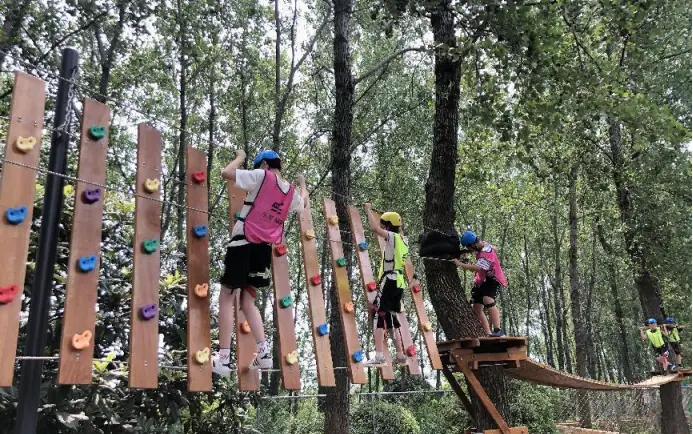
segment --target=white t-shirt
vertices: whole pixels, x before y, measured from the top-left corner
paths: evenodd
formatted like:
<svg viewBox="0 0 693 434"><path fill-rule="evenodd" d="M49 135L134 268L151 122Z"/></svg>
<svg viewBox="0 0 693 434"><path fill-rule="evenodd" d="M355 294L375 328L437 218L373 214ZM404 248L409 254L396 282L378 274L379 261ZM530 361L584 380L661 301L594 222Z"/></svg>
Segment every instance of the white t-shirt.
<svg viewBox="0 0 693 434"><path fill-rule="evenodd" d="M248 192L245 201L252 202L255 200L265 176L265 170L261 169L256 169L252 170L236 170L236 186ZM300 210L304 208L304 201L295 188L289 209L289 213ZM231 234L232 239L236 236L244 234L244 222L237 220ZM277 176L280 190L286 194L289 190L290 184ZM249 244L245 238L240 240L232 241L228 244L228 247ZM241 210L241 218L246 217L251 209L251 205L244 205Z"/></svg>
<svg viewBox="0 0 693 434"><path fill-rule="evenodd" d="M386 235L384 239L384 250L383 254L385 260L394 260L394 252L395 234L394 232L386 231ZM394 262L384 262L384 271L389 268L394 267ZM393 280L397 280L397 274L393 273L386 274L387 279ZM404 236L402 236L402 240L403 240L405 244L408 244L408 239Z"/></svg>

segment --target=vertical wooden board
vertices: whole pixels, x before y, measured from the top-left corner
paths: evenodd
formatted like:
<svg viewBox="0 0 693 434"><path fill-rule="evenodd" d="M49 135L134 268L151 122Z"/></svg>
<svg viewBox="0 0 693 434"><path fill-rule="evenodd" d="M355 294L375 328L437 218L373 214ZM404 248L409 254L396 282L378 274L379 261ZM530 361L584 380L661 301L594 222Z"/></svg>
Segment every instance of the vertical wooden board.
<svg viewBox="0 0 693 434"><path fill-rule="evenodd" d="M354 362L352 355L359 350L363 351L358 338L358 332L354 312L350 313L345 312L344 305L353 302L346 267L338 266L337 261L344 256L339 225L333 225L329 223L329 217L337 215L334 201L328 198L324 198L323 202L325 218L326 230L329 241L333 272L339 307L340 319L342 324L349 368L349 376L352 383L359 384L366 384L366 378L363 364Z"/></svg>
<svg viewBox="0 0 693 434"><path fill-rule="evenodd" d="M259 390L260 376L260 371L253 371L248 368L252 362L256 352L256 342L252 333L245 333L242 329L242 324L246 321L244 313L240 309L240 291L235 296L236 344L237 374L239 387L240 391L255 391ZM228 181L227 186L229 205L229 234L231 234L236 220L235 214L241 211L246 194L244 190L236 187L232 181Z"/></svg>
<svg viewBox="0 0 693 434"><path fill-rule="evenodd" d="M397 317L400 323L400 334L405 352L405 356L407 348L413 345L413 340L411 334L410 326L405 311L398 313ZM421 370L416 357L411 357L407 356L407 366L411 375L421 375ZM377 239L382 252L386 244L382 237L378 236ZM380 215L372 210L379 219Z"/></svg>
<svg viewBox="0 0 693 434"><path fill-rule="evenodd" d="M100 264L100 253L105 189L88 183L78 182L76 186L73 217L73 229L71 235L68 275L66 290L59 363L58 384L90 384L92 377L92 364L96 339L93 338L90 346L83 350L75 350L72 346L72 337L76 334L81 334L88 330L95 336L96 307ZM110 109L105 105L92 99L84 99L77 178L101 185L105 185ZM80 258L87 258L93 255L96 257L93 271L81 272L78 265ZM90 137L89 130L93 126L102 126L107 129L104 138L95 140ZM93 197L98 192L99 199L92 203L86 195Z"/></svg>
<svg viewBox="0 0 693 434"><path fill-rule="evenodd" d="M278 246L273 246L272 261L272 278L274 289L274 306L276 314L276 324L279 342L279 352L280 358L279 362L283 387L287 390L300 390L301 385L300 380L300 376L299 363L289 364L286 357L291 353L298 350L294 328L293 300L289 307L283 308L281 302L282 298L291 296L287 255L278 255L276 248Z"/></svg>
<svg viewBox="0 0 693 434"><path fill-rule="evenodd" d="M211 349L210 325L210 306L209 295L201 297L196 295L195 290L198 285L208 285L209 294L209 234L202 237L196 236L194 232L195 227L205 226L208 233L209 217L207 213L208 209L208 183L206 179L202 182L198 182L193 179L193 173L202 172L206 175L207 167L205 152L187 146L186 201L187 207L187 218L186 225L188 277L187 275L188 297L187 301L188 317L186 328L187 334L187 380L188 390L192 392L212 391L212 374L210 361L201 364L196 361L196 352Z"/></svg>
<svg viewBox="0 0 693 434"><path fill-rule="evenodd" d="M311 276L320 276L320 270L317 257L317 243L315 238L307 238L306 231L314 231L314 227L309 198L309 202L301 212L297 214L301 236L301 242L310 314L311 327L314 345L314 351L316 359L316 367L319 385L325 387L332 387L336 386L330 347L330 334L320 336L316 328L322 324L327 324L324 300L322 290L322 282L318 285L312 285Z"/></svg>
<svg viewBox="0 0 693 434"><path fill-rule="evenodd" d="M412 289L410 289L411 295L414 302L415 310L418 317L420 328L428 354L432 369L439 370L443 367L438 351L434 329L427 331L424 329L423 325L429 323L429 319L427 315L423 301L423 297L422 292L416 292ZM412 282L414 278L414 268L411 259L407 258L405 265L405 272L408 282Z"/></svg>
<svg viewBox="0 0 693 434"><path fill-rule="evenodd" d="M150 180L161 180L161 172L162 141L160 132L154 128L143 123L138 125L138 150L135 221L133 280L131 311L130 357L129 364L129 388L156 388L158 383L158 342L160 255L159 245L153 253L146 253L143 246L144 240L153 240L160 241L160 203L156 200L160 199L160 190L151 193L145 189L145 181ZM157 311L151 319L143 319L141 312L142 307L156 303Z"/></svg>
<svg viewBox="0 0 693 434"><path fill-rule="evenodd" d="M10 303L0 305L0 383L0 387L8 387L12 386L19 327L19 315L24 287L37 172L29 168L7 163L11 161L34 167L38 166L45 106L45 82L38 78L16 71L10 109L10 116L2 175L0 183L0 238L3 244L3 254L0 263L0 288L16 285L18 292ZM16 225L9 224L5 215L9 207L16 208L25 206L27 210L24 221ZM15 149L15 142L19 136L26 138L31 137L36 138L36 143L31 151L25 154Z"/></svg>
<svg viewBox="0 0 693 434"><path fill-rule="evenodd" d="M365 294L365 299L367 304L366 309L372 306L378 291L369 291L367 287L368 283L372 282L379 283L374 278L369 256L368 250L362 250L357 246L362 242L366 242L363 226L360 214L357 208L353 206L349 206L350 224L353 236L353 241L356 248L357 261L359 266L362 284ZM385 351L384 355L388 364L380 368L381 377L385 380L395 380L390 353L389 351ZM374 321L370 321L373 332L376 325ZM387 335L385 335L385 348L387 348Z"/></svg>

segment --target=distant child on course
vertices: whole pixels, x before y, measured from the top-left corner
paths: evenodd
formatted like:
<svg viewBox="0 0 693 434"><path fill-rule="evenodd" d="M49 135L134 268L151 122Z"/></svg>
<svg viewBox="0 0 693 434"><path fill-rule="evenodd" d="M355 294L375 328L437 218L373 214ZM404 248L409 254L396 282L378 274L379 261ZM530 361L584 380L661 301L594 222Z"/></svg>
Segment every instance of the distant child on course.
<svg viewBox="0 0 693 434"><path fill-rule="evenodd" d="M233 229L227 249L219 299L219 335L220 351L212 358L213 371L222 376L228 376L232 370L229 358L233 320L233 303L235 290L240 290L240 309L244 314L257 343L257 354L249 369L267 369L272 367L272 356L266 340L263 323L255 302L258 288L269 287L271 276L272 244L279 244L282 240L285 222L289 213L303 209L307 199L307 191L303 176L299 176L297 180L300 190L299 194L290 183L281 178L281 161L276 151L266 150L258 154L253 161L254 170L240 170L246 159L245 151L237 151L235 159L222 170L223 179L235 182L236 186L248 192L243 207Z"/></svg>
<svg viewBox="0 0 693 434"><path fill-rule="evenodd" d="M669 355L667 341L668 332L665 327L660 327L654 317L647 320L648 327L639 327L642 341L649 340L650 343L654 352L655 357L661 368L665 373L667 370L672 371L676 369L676 366L670 363L668 357Z"/></svg>
<svg viewBox="0 0 693 434"><path fill-rule="evenodd" d="M682 351L680 338L679 331L683 329L682 326L678 325L674 317L669 317L666 321L665 327L668 333L669 342L676 356L676 362L677 366L681 367L682 361Z"/></svg>

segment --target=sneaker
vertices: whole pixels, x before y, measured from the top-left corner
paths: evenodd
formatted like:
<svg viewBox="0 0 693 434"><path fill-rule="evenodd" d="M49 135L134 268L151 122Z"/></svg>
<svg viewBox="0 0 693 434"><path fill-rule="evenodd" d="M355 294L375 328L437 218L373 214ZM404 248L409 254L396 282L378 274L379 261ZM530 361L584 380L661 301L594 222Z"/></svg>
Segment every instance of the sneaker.
<svg viewBox="0 0 693 434"><path fill-rule="evenodd" d="M506 335L504 331L503 330L499 328L495 328L491 334L489 335L492 337L502 337Z"/></svg>
<svg viewBox="0 0 693 434"><path fill-rule="evenodd" d="M251 370L256 370L260 369L262 370L271 369L273 366L273 360L271 355L268 351L264 353L256 353L255 357L249 368Z"/></svg>
<svg viewBox="0 0 693 434"><path fill-rule="evenodd" d="M384 356L378 356L376 355L371 359L365 362L363 366L370 367L382 367L387 365L387 363Z"/></svg>
<svg viewBox="0 0 693 434"><path fill-rule="evenodd" d="M233 370L232 365L231 367L230 359L227 357L225 361L221 360L218 354L212 357L212 372L222 377L226 377L230 375Z"/></svg>
<svg viewBox="0 0 693 434"><path fill-rule="evenodd" d="M403 354L396 354L392 361L393 365L401 365L406 364L407 360L407 357Z"/></svg>
<svg viewBox="0 0 693 434"><path fill-rule="evenodd" d="M668 371L673 373L678 371L678 367L674 364L671 364L671 362L668 366Z"/></svg>

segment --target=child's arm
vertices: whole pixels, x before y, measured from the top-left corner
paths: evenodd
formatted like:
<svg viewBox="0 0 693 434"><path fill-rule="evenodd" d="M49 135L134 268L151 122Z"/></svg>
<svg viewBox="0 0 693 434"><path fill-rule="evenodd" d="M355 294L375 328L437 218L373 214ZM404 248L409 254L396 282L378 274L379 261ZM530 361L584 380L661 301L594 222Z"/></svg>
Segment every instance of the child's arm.
<svg viewBox="0 0 693 434"><path fill-rule="evenodd" d="M456 259L452 259L452 262L456 264L459 267L465 270L470 271L479 272L477 271L482 271L482 268L475 264L473 264L465 263L460 260L455 258Z"/></svg>
<svg viewBox="0 0 693 434"><path fill-rule="evenodd" d="M367 216L370 228L377 235L385 239L387 238L387 231L380 227L379 221L371 210L371 203L365 203L364 206Z"/></svg>
<svg viewBox="0 0 693 434"><path fill-rule="evenodd" d="M222 170L222 177L227 180L236 181L236 171L244 164L246 157L246 153L242 150L236 150L236 158L230 163Z"/></svg>
<svg viewBox="0 0 693 434"><path fill-rule="evenodd" d="M666 326L660 326L662 330L662 332L664 336L668 336L669 334L668 330Z"/></svg>
<svg viewBox="0 0 693 434"><path fill-rule="evenodd" d="M304 205L304 209L309 207L309 196L305 181L305 177L304 176L299 174L297 177L297 181L296 181L300 190L300 195L303 200Z"/></svg>
<svg viewBox="0 0 693 434"><path fill-rule="evenodd" d="M645 327L639 327L641 340L643 341L647 340L647 338L644 331Z"/></svg>

